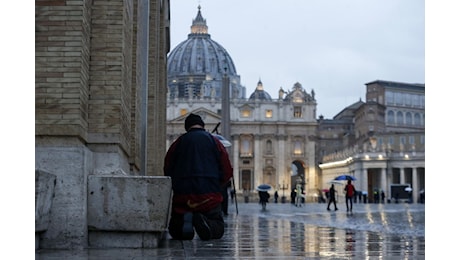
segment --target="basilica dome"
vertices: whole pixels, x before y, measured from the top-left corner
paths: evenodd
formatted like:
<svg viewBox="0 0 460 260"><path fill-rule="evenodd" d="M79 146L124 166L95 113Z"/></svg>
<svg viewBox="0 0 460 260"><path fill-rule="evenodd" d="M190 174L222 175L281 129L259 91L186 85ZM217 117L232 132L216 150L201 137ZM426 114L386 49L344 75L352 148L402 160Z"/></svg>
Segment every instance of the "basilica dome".
<svg viewBox="0 0 460 260"><path fill-rule="evenodd" d="M172 50L168 56L167 67L169 98L187 98L191 99L198 98L220 98L222 87L223 79L226 75L229 80L230 94L231 98L244 97L245 93L244 87L240 85L240 77L237 73L232 58L223 46L211 39L206 22L201 13L201 7L198 5L198 12L196 18L192 21L191 32L186 40L180 43Z"/></svg>

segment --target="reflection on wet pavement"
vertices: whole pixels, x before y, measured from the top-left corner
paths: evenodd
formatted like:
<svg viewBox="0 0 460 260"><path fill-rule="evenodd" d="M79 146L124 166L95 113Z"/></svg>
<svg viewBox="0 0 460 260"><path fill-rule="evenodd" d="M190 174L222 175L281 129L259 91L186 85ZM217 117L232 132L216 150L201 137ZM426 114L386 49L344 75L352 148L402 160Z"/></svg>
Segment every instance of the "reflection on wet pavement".
<svg viewBox="0 0 460 260"><path fill-rule="evenodd" d="M222 259L300 259L322 258L345 259L352 258L361 259L377 257L393 257L397 259L424 259L425 251L424 222L424 205L409 204L391 205L367 204L355 205L356 210L352 215L345 212L327 212L322 205L308 204L303 208L292 207L288 204L270 204L267 211L260 211L257 204L244 204L239 206L239 215L233 214L227 217L227 231L223 239L207 242L196 240L183 242L193 254L187 255L187 259L207 257L211 259L218 257Z"/></svg>
<svg viewBox="0 0 460 260"><path fill-rule="evenodd" d="M339 211L327 211L324 204L305 204L300 207L296 207L290 204L278 204L268 203L266 211L262 211L257 203L238 204L239 214L236 214L235 205L229 205L229 214L226 218L226 231L224 237L219 240L202 241L197 237L189 241L182 241L172 240L168 235L159 248L151 249L89 249L77 251L71 251L43 250L36 254L36 259L196 259L351 259L425 259L425 204L355 204L351 215L339 207Z"/></svg>

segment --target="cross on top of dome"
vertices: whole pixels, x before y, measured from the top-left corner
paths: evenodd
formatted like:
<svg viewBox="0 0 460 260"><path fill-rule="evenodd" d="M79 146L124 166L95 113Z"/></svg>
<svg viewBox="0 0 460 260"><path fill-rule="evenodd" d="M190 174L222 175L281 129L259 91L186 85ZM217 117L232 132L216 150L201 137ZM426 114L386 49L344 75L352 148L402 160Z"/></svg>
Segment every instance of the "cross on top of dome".
<svg viewBox="0 0 460 260"><path fill-rule="evenodd" d="M208 34L208 28L206 22L206 21L202 16L201 11L201 7L199 4L198 8L198 12L196 17L193 21L191 28L191 33L194 34Z"/></svg>

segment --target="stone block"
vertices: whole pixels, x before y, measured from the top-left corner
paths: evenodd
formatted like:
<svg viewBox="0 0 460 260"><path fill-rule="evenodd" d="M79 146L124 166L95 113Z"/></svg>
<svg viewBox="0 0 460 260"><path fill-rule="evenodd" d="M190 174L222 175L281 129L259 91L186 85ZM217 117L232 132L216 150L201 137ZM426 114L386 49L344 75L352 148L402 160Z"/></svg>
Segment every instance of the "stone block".
<svg viewBox="0 0 460 260"><path fill-rule="evenodd" d="M36 169L35 172L35 249L39 248L40 244L39 233L47 230L50 224L51 219L50 212L52 205L55 193L56 180L56 176L52 174Z"/></svg>
<svg viewBox="0 0 460 260"><path fill-rule="evenodd" d="M50 222L50 212L52 205L54 197L56 182L56 176L52 174L39 170L35 170L35 232L45 231L48 227Z"/></svg>
<svg viewBox="0 0 460 260"><path fill-rule="evenodd" d="M160 176L115 176L92 175L88 177L88 215L89 247L97 248L112 247L132 247L136 248L147 247L156 247L164 235L167 230L170 215L172 195L172 185L170 177Z"/></svg>

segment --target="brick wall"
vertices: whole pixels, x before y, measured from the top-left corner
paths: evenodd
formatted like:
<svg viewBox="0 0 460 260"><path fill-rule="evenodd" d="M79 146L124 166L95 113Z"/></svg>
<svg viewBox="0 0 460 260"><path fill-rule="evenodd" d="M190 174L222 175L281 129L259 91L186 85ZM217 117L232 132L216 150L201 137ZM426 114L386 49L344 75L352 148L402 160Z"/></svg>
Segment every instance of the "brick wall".
<svg viewBox="0 0 460 260"><path fill-rule="evenodd" d="M89 61L89 16L90 12L89 1L44 1L36 0L36 32L35 41L36 50L35 63L36 85L35 89L36 95L35 123L36 135L59 135L63 136L76 135L85 140L88 127L88 99Z"/></svg>
<svg viewBox="0 0 460 260"><path fill-rule="evenodd" d="M163 158L166 148L165 137L166 127L166 60L169 49L169 0L149 0L149 9L147 58L144 66L146 78L147 121L141 117L142 111L142 96L137 67L137 7L140 1L130 0L102 0L46 1L36 0L36 55L35 59L36 77L36 104L35 115L36 137L76 137L92 149L96 145L116 145L124 155L135 173L142 169L142 156L145 155L147 175L162 175ZM147 132L146 138L141 138L143 133Z"/></svg>
<svg viewBox="0 0 460 260"><path fill-rule="evenodd" d="M132 40L133 8L131 2L127 0L110 1L94 0L93 5L91 19L91 51L90 74L89 89L90 93L89 108L89 124L88 131L90 135L89 139L90 143L119 143L125 152L129 153L129 143L131 112L130 114L132 76L131 72L132 64Z"/></svg>

